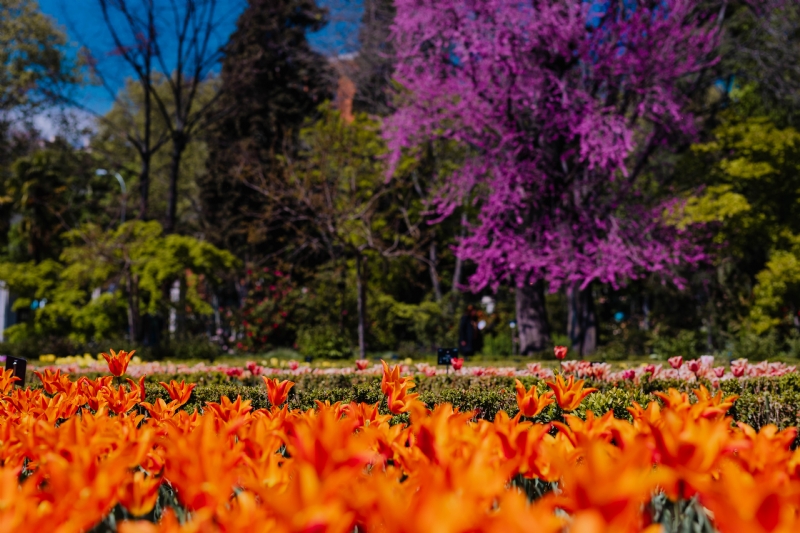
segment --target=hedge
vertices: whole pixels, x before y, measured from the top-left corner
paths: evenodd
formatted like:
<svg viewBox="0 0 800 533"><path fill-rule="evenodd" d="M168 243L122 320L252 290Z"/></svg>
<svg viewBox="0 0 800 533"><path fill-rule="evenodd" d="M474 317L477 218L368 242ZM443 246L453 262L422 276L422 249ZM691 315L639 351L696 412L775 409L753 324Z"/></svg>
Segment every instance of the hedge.
<svg viewBox="0 0 800 533"><path fill-rule="evenodd" d="M800 376L794 374L776 378L759 378L721 382L720 387L724 395L735 394L740 396L730 413L735 420L747 423L757 429L768 424L774 424L781 429L799 424L798 409L800 405ZM430 407L446 402L463 411L476 411L476 418L492 420L501 409L513 417L518 412L514 389L514 378L497 377L481 378L461 376L418 378L416 391L420 392L420 399ZM307 375L296 377L297 385L290 393L288 406L292 409L310 409L315 407L315 401L382 403L382 412L388 413L380 386L380 378L373 376L329 376ZM613 386L595 383L601 390L588 396L575 414L584 418L587 410L601 415L612 409L616 418L631 419L626 409L637 401L641 406L659 399L652 393L673 388L688 392L697 387L697 383L662 381L654 381L638 386L628 382ZM241 396L243 400L250 400L253 409L270 407L263 383L245 384L236 380L223 383L201 384L195 388L189 401L183 408L189 411L201 409L206 402L219 402L222 395L232 399ZM147 402L153 402L159 397L169 402L167 390L149 380L146 384ZM562 414L556 405L551 405L536 419L539 423L561 418ZM520 380L528 386L535 383L541 391L547 390L543 380L527 378ZM397 416L396 421L405 419Z"/></svg>

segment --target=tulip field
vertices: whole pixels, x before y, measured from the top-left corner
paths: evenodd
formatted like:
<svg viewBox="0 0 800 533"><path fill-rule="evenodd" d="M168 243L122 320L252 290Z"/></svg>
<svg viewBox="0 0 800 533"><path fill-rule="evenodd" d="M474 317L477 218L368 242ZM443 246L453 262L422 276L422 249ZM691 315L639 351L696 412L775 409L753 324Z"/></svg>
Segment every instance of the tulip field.
<svg viewBox="0 0 800 533"><path fill-rule="evenodd" d="M422 379L436 379L382 362L378 371L380 395L377 403L317 400L311 408L292 408L295 382L265 373L256 377L267 404L256 409L249 398L223 396L187 410L199 387L184 380L161 381L157 399L146 377L129 375L130 353L110 351L104 376L73 376L59 369L43 368L29 385L19 387L9 370L0 375L0 531L119 532L126 533L219 531L443 533L472 532L791 532L800 529L800 451L795 451L797 428L765 424L755 428L736 419L737 397L720 387L725 380L779 380L787 377L748 377L745 362L740 376L698 375L699 365L685 388L657 391L620 409L595 412L586 408L598 394L598 376L581 377L580 365L512 379L513 416L502 409L489 417L442 402L429 404L418 391ZM637 371L617 379L642 380L653 374Z"/></svg>

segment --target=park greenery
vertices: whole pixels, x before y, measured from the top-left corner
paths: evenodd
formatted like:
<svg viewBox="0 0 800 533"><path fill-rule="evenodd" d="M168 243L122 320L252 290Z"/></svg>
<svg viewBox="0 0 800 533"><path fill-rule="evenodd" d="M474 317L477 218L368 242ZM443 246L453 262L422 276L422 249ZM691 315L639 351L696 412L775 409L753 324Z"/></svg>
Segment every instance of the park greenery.
<svg viewBox="0 0 800 533"><path fill-rule="evenodd" d="M481 311L484 356L552 354L553 344L568 344L576 356L601 359L708 354L759 359L800 354L800 62L800 7L784 0L609 1L596 11L583 1L524 2L364 0L355 56L337 56L311 46L309 36L331 24L330 3L307 0L247 0L232 33L219 49L207 44L224 4L213 0L162 2L92 0L104 14L111 50L79 49L58 22L42 14L35 0L13 0L0 5L0 278L12 294L14 323L4 331L3 352L18 355L95 353L110 343L196 357L211 353L258 354L289 347L306 357L343 359L387 352L414 358L457 343L457 322L468 304ZM102 114L82 107L76 95L88 87L109 89L114 104ZM108 85L108 56L128 74L121 88ZM36 126L44 114L58 114L58 133L50 136ZM88 127L67 110L92 117ZM190 42L185 49L164 43Z"/></svg>

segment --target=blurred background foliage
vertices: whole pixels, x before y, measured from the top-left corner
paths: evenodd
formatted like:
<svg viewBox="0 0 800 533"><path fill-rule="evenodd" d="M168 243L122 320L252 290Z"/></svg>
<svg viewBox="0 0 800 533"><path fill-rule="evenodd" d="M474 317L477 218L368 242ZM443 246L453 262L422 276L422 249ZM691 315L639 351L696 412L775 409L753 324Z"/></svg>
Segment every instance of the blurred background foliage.
<svg viewBox="0 0 800 533"><path fill-rule="evenodd" d="M202 59L210 64L199 83L177 79L177 72L137 71L130 65L126 84L114 90L111 108L91 118L90 125L61 114L56 134L35 126L44 110L71 109L73 92L89 85L102 86L102 68L73 45L58 22L42 14L35 0L14 0L0 5L0 276L11 294L1 352L24 355L81 353L111 346L137 347L149 357L213 358L221 354L261 354L284 347L303 357L338 359L389 353L401 358L430 356L439 347L457 345L457 323L469 304L478 311L484 359L506 358L518 350L514 288L503 285L474 294L464 288L476 266L458 259L453 251L465 225L476 221L477 207L468 201L444 220L434 220L432 198L464 160L467 147L441 142L423 143L406 151L390 180L381 128L395 98L407 97L392 79L392 48L386 37L394 15L391 0L364 0L357 54L337 55L312 47L307 36L329 23L329 4L307 0L248 1L226 44ZM647 173L669 175L667 190L642 190L642 194L678 194L685 202L665 217L680 227L697 227L710 258L695 269L684 268L685 288L664 285L653 276L629 281L622 287L594 284L600 343L593 359L714 355L758 359L800 356L800 83L796 58L800 38L798 9L791 6L763 22L777 31L764 32L737 7L729 19L715 85L698 95L696 105L710 110L698 124L698 142L659 154ZM568 344L568 302L563 290L545 294L552 344ZM138 14L149 4L127 0ZM118 173L128 188L123 194L113 176ZM194 128L183 132L178 115Z"/></svg>

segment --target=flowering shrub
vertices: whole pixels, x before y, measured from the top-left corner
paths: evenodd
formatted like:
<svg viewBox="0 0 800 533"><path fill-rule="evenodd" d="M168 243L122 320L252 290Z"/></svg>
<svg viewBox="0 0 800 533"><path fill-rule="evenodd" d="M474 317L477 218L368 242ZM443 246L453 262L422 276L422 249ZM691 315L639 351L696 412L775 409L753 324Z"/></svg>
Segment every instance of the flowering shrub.
<svg viewBox="0 0 800 533"><path fill-rule="evenodd" d="M282 272L264 268L256 271L248 270L244 283L246 295L242 309L236 311L226 310L225 314L234 332L240 333L238 340L234 337L236 348L241 351L258 352L275 345L285 345L289 338L285 325L288 315L288 310L293 306L289 301L292 289L289 277Z"/></svg>
<svg viewBox="0 0 800 533"><path fill-rule="evenodd" d="M598 395L573 377L551 381L545 394L518 387L519 414L512 417L501 410L492 421L476 419L476 412L459 412L446 402L429 408L416 396L414 379L385 364L381 366L381 397L377 403L317 401L315 409L289 409L286 405L293 383L264 378L269 405L255 409L249 400L224 396L190 413L179 408L193 395L192 385L175 382L159 384L165 396L149 402L142 380L122 383L112 376L74 379L58 371L37 372L43 389L19 389L9 371L0 374L0 518L6 532L114 530L124 533L252 530L349 532L354 531L394 532L427 531L434 523L444 531L636 532L661 530L656 521L667 514L674 530L738 532L793 531L799 526L797 495L800 491L800 451L791 450L797 429L752 428L744 424L734 425L727 414L737 399L699 386L691 395L674 389L657 395L660 402L634 403L625 410L631 421L615 418L615 411L577 415L565 413ZM526 413L544 400L556 403L561 412L550 424L531 421ZM117 370L129 355L122 352L109 355L109 367Z"/></svg>

